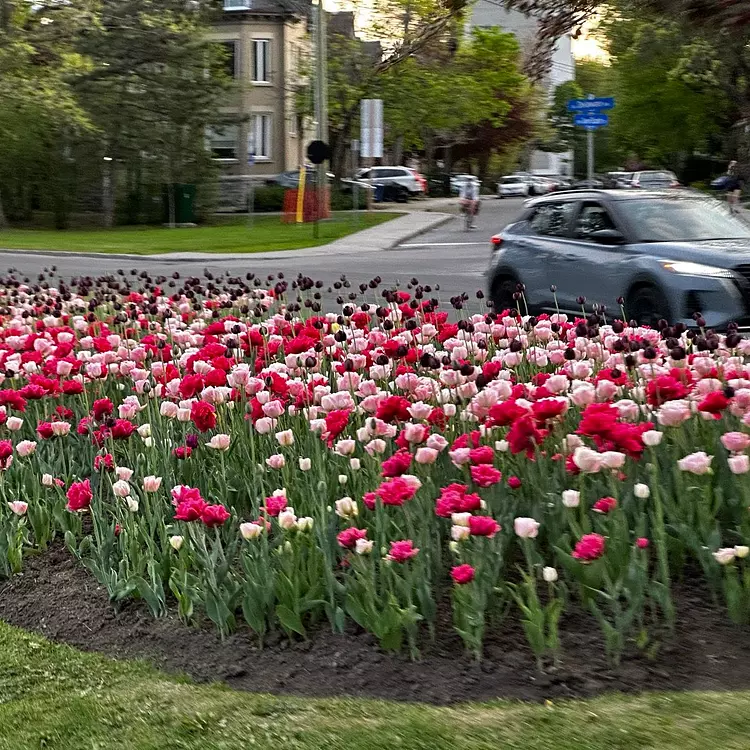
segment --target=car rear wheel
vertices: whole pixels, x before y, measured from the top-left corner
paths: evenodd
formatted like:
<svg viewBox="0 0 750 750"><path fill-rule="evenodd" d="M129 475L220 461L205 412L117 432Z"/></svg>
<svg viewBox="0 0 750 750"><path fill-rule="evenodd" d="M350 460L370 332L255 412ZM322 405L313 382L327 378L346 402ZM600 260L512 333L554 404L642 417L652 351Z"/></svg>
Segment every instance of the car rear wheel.
<svg viewBox="0 0 750 750"><path fill-rule="evenodd" d="M498 278L493 282L491 295L494 311L498 314L504 310L518 309L518 302L513 296L517 290L517 279L506 276Z"/></svg>
<svg viewBox="0 0 750 750"><path fill-rule="evenodd" d="M642 285L632 290L628 296L625 309L629 318L635 320L642 325L648 325L655 328L660 319L670 320L670 311L662 293L653 285Z"/></svg>

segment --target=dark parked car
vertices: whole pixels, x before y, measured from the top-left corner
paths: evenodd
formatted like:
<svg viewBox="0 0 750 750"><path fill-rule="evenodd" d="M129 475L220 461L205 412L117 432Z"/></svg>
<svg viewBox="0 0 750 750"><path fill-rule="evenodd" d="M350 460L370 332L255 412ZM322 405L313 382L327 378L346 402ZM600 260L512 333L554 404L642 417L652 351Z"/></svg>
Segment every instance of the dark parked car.
<svg viewBox="0 0 750 750"><path fill-rule="evenodd" d="M694 326L693 314L700 313L710 327L722 327L732 320L750 324L750 226L729 212L723 203L689 191L592 190L562 192L529 201L520 217L492 239L493 250L488 275L489 292L497 310L516 307L513 295L519 283L523 283L530 310L581 313L578 297L586 297L586 304L600 303L617 312L617 298L624 297L627 318L653 324L661 318Z"/></svg>

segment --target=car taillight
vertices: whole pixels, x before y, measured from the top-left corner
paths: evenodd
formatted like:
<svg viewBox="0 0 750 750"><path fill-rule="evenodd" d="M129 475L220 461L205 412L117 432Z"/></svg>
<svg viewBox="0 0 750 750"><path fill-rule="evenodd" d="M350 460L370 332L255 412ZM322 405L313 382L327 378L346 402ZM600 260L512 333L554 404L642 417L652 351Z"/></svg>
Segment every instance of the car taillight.
<svg viewBox="0 0 750 750"><path fill-rule="evenodd" d="M681 185L679 181L674 181L670 183L670 188L679 188Z"/></svg>
<svg viewBox="0 0 750 750"><path fill-rule="evenodd" d="M504 239L500 235L496 235L491 238L491 243L493 251L496 251L501 245Z"/></svg>

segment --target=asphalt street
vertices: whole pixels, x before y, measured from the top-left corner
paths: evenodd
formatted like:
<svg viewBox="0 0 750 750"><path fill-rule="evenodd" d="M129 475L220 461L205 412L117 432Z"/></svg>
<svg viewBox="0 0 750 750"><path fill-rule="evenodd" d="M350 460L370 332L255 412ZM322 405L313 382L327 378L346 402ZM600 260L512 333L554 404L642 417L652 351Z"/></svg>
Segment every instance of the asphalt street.
<svg viewBox="0 0 750 750"><path fill-rule="evenodd" d="M32 278L46 267L56 266L59 274L65 278L83 274L97 276L134 268L154 274L171 275L175 270L184 275L200 276L206 268L215 273L229 270L234 276L251 272L261 275L283 272L288 279L302 273L329 286L343 274L354 284L364 283L379 275L386 284L405 283L414 276L423 284L440 285L440 297L444 299L465 291L472 294L485 286L484 273L489 259L490 237L518 215L522 202L519 198L501 200L491 197L483 200L476 229L467 232L463 227L463 218L458 214L448 222L391 250L358 252L355 243L329 254L288 251L268 254L261 258L250 255L239 256L235 259L203 259L192 261L144 257L136 260L107 256L84 257L59 255L55 257L17 252L0 252L0 274L11 268Z"/></svg>

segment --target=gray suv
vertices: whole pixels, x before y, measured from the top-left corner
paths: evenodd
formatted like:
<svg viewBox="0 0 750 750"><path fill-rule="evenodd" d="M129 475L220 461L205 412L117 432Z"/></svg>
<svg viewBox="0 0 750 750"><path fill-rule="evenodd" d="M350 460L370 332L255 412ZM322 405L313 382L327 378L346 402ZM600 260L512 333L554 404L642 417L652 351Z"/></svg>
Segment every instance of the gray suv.
<svg viewBox="0 0 750 750"><path fill-rule="evenodd" d="M722 327L731 321L750 325L750 227L717 201L689 191L645 191L585 190L562 192L529 201L519 219L492 238L492 256L488 272L488 291L497 311L524 306L514 295L522 283L525 302L531 311L581 313L582 307L598 303L619 315L618 299L623 298L627 318L653 324L660 319L692 325L701 316L709 327Z"/></svg>

